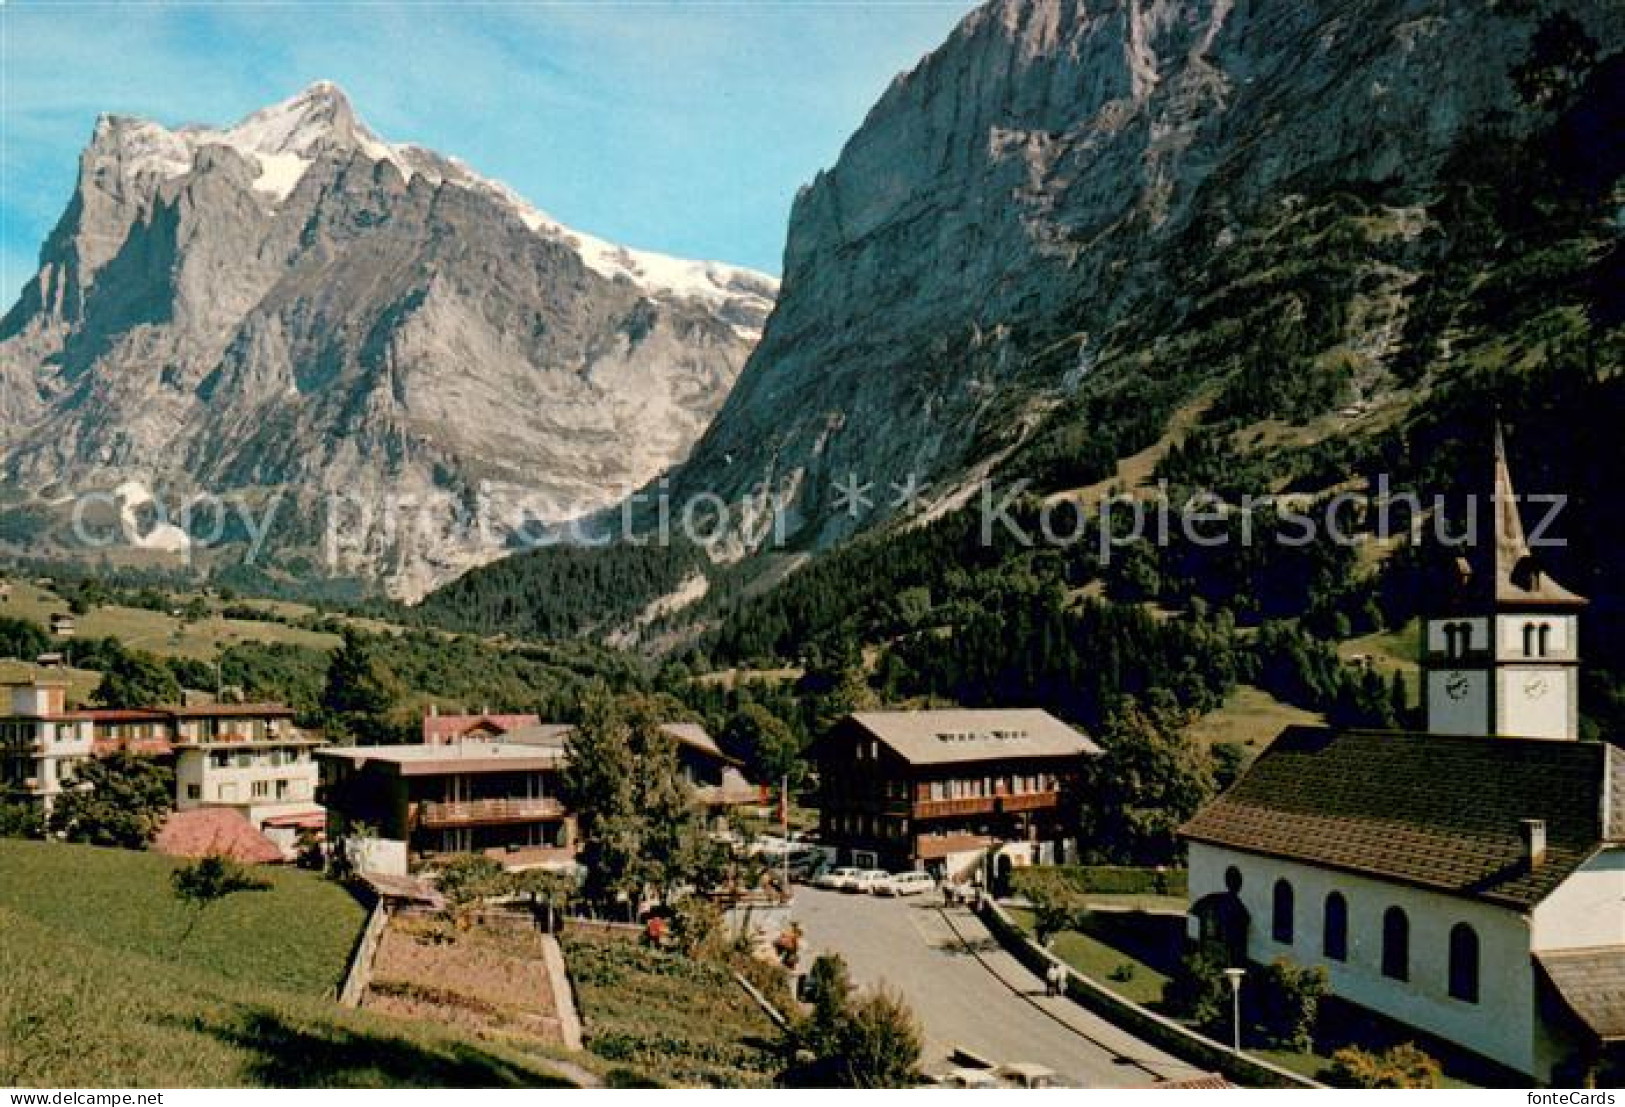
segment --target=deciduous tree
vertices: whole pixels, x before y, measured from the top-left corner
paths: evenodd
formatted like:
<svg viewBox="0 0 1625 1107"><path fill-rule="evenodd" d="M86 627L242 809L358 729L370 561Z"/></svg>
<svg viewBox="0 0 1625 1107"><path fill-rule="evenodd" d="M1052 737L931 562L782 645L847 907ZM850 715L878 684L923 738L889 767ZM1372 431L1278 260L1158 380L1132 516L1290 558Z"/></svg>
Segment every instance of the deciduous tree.
<svg viewBox="0 0 1625 1107"><path fill-rule="evenodd" d="M184 944L208 908L237 892L269 889L270 883L229 858L218 854L211 854L185 864L174 870L171 877L174 896L190 909L187 923L177 943L177 949Z"/></svg>
<svg viewBox="0 0 1625 1107"><path fill-rule="evenodd" d="M153 760L122 751L106 758L89 759L76 767L66 789L55 799L48 828L69 841L144 850L170 812L173 801L173 771Z"/></svg>

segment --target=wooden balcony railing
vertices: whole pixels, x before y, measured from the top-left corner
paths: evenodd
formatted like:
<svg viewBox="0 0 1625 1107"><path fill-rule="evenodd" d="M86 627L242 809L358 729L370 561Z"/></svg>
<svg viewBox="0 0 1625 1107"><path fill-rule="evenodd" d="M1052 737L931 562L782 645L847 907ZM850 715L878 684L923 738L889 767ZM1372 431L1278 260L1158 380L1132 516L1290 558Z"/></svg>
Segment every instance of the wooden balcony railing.
<svg viewBox="0 0 1625 1107"><path fill-rule="evenodd" d="M918 801L913 805L912 816L917 819L925 819L945 817L995 813L997 802L993 796Z"/></svg>
<svg viewBox="0 0 1625 1107"><path fill-rule="evenodd" d="M923 819L1048 809L1058 805L1058 794L1055 790L1020 794L915 801L911 813L914 818Z"/></svg>
<svg viewBox="0 0 1625 1107"><path fill-rule="evenodd" d="M1059 802L1059 794L1053 791L1046 791L1003 796L999 798L1000 810L1004 812L1014 812L1047 809L1056 807Z"/></svg>
<svg viewBox="0 0 1625 1107"><path fill-rule="evenodd" d="M533 821L563 818L564 812L562 801L552 798L530 799L490 799L447 803L427 801L418 804L416 812L418 825L428 828L435 828L466 825Z"/></svg>

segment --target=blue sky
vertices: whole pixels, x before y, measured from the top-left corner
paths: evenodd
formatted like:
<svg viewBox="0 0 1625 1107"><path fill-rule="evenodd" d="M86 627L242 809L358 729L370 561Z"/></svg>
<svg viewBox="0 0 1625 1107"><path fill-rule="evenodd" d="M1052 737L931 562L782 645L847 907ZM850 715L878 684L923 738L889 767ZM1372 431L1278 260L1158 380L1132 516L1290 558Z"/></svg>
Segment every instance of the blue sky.
<svg viewBox="0 0 1625 1107"><path fill-rule="evenodd" d="M77 156L100 112L140 115L166 123L226 124L325 77L344 87L361 118L386 141L413 141L462 158L570 225L628 245L779 270L788 209L796 189L830 162L890 80L943 40L973 0L907 0L903 2L515 2L482 4L349 2L326 5L270 2L127 4L0 0L0 164L0 310L10 305L35 268L38 247L65 207L75 180Z"/></svg>

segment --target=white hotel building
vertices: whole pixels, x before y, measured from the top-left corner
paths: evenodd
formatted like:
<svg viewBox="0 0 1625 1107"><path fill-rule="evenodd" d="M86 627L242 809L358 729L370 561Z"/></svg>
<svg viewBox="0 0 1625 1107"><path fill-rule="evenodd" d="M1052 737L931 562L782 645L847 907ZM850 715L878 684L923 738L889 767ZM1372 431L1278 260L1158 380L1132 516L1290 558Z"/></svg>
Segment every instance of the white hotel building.
<svg viewBox="0 0 1625 1107"><path fill-rule="evenodd" d="M47 812L72 781L76 767L90 759L125 750L172 764L176 777L175 806L178 811L225 806L239 811L258 829L268 821L320 826L323 811L314 799L319 772L312 751L321 744L294 726L292 709L277 704L219 705L125 709L68 709L65 685L59 682L34 681L8 686L0 726L0 794L38 801Z"/></svg>

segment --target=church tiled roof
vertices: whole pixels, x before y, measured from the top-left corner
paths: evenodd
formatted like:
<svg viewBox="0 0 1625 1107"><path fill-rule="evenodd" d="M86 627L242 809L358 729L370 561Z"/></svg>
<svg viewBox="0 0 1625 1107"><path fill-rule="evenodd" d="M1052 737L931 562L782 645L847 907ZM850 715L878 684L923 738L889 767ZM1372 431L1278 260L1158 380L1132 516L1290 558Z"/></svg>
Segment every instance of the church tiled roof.
<svg viewBox="0 0 1625 1107"><path fill-rule="evenodd" d="M1181 831L1191 840L1417 886L1515 908L1528 908L1541 901L1605 842L1604 800L1625 785L1625 759L1605 744L1290 727L1228 791L1201 810ZM1521 823L1534 818L1546 822L1547 850L1543 861L1533 866L1526 863ZM1604 787L1609 773L1622 778L1614 789Z"/></svg>

